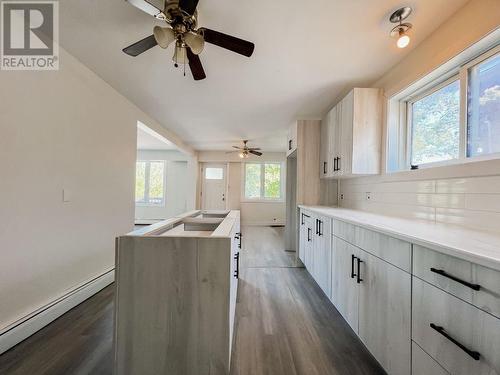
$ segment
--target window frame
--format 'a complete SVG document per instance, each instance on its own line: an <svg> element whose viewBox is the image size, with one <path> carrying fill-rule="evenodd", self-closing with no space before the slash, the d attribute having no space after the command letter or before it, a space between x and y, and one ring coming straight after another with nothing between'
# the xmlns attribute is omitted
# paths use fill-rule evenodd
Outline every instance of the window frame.
<svg viewBox="0 0 500 375"><path fill-rule="evenodd" d="M399 151L400 157L404 162L399 164L405 168L388 172L389 173L397 173L412 170L412 138L413 134L412 113L412 105L419 100L458 80L460 88L459 147L459 153L458 158L454 159L427 163L418 165L418 169L424 169L455 165L465 164L473 162L500 159L500 152L483 155L471 156L467 156L468 144L468 98L469 70L474 67L495 56L500 54L500 45L497 45L476 55L471 59L464 63L452 69L450 69L439 77L415 90L410 94L405 96L399 100L399 121L404 125L400 127L400 136L404 138Z"/></svg>
<svg viewBox="0 0 500 375"><path fill-rule="evenodd" d="M135 206L146 207L165 207L166 203L166 164L164 160L136 160L136 171L137 169L137 163L145 163L145 173L144 190L145 188L144 197L144 202L139 202L135 201ZM163 166L163 197L161 203L152 203L149 196L150 192L150 175L151 163L161 163ZM137 185L137 180L135 182Z"/></svg>
<svg viewBox="0 0 500 375"><path fill-rule="evenodd" d="M285 175L284 162L280 161L249 161L247 162L242 162L242 177L241 198L241 202L252 203L279 203L285 201ZM280 198L265 198L265 164L275 164L280 165ZM260 165L261 170L260 179L261 183L260 190L260 196L257 198L246 197L246 166L250 164Z"/></svg>

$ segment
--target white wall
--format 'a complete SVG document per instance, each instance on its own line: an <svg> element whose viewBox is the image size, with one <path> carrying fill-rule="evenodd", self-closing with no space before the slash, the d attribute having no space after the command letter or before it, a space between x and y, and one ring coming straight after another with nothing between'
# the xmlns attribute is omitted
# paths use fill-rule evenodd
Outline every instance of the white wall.
<svg viewBox="0 0 500 375"><path fill-rule="evenodd" d="M190 157L178 151L146 150L138 150L137 155L137 160L160 160L165 161L165 206L144 206L136 205L135 210L135 216L136 222L143 222L167 219L188 211L188 184L192 184L194 181L188 181L188 161Z"/></svg>
<svg viewBox="0 0 500 375"><path fill-rule="evenodd" d="M55 300L74 288L114 267L114 237L132 230L134 221L134 191L137 120L160 131L162 127L146 115L74 58L61 49L61 70L53 72L24 72L0 71L0 158L2 165L0 190L0 334L7 327L41 307ZM62 190L67 188L71 195L71 202L62 203Z"/></svg>
<svg viewBox="0 0 500 375"><path fill-rule="evenodd" d="M401 216L462 225L475 228L498 231L500 220L500 160L472 163L464 165L425 169L371 177L364 177L340 182L340 206L397 216ZM416 48L400 63L394 67L372 86L383 88L387 99L423 77L499 27L500 2L496 0L472 0L457 12ZM370 199L365 198L370 192Z"/></svg>
<svg viewBox="0 0 500 375"><path fill-rule="evenodd" d="M242 162L237 154L227 154L223 151L199 151L198 156L198 162L210 162L227 163L228 167L228 187L226 203L228 209L237 209L241 210L241 220L243 225L285 225L285 201L281 202L242 202L241 197L241 192L243 180L242 167ZM251 156L247 161L265 161L284 162L286 159L286 153L271 152L264 153L262 157ZM286 163L282 164L286 169Z"/></svg>

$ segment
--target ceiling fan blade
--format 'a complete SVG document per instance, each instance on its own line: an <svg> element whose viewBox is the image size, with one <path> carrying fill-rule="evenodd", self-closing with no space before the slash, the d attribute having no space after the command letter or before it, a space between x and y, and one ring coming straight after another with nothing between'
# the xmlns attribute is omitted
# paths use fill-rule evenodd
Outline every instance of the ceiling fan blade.
<svg viewBox="0 0 500 375"><path fill-rule="evenodd" d="M205 42L213 44L240 54L245 56L250 57L253 53L255 46L253 43L219 32L210 29L202 28L200 30L204 38Z"/></svg>
<svg viewBox="0 0 500 375"><path fill-rule="evenodd" d="M261 150L261 148L248 148L248 150L255 150L253 151Z"/></svg>
<svg viewBox="0 0 500 375"><path fill-rule="evenodd" d="M154 35L151 35L123 49L123 52L131 56L135 57L152 48L157 45L157 42Z"/></svg>
<svg viewBox="0 0 500 375"><path fill-rule="evenodd" d="M197 80L202 80L206 78L206 75L204 70L200 59L199 56L194 54L188 46L186 49L190 68L193 75L194 80L199 81Z"/></svg>
<svg viewBox="0 0 500 375"><path fill-rule="evenodd" d="M191 15L193 15L196 9L199 0L180 0L179 3L179 7L185 12Z"/></svg>
<svg viewBox="0 0 500 375"><path fill-rule="evenodd" d="M237 146L231 146L236 149L243 150L244 148Z"/></svg>
<svg viewBox="0 0 500 375"><path fill-rule="evenodd" d="M264 154L262 153L257 151L251 150L249 150L249 153L253 154L257 156L261 156Z"/></svg>
<svg viewBox="0 0 500 375"><path fill-rule="evenodd" d="M147 0L125 0L128 2L132 5L148 14L149 14L157 18L160 18L163 14L163 10L152 4L152 2Z"/></svg>
<svg viewBox="0 0 500 375"><path fill-rule="evenodd" d="M160 47L164 49L166 49L171 43L175 41L176 37L175 38L175 33L173 29L168 27L167 28L163 28L159 26L155 26L153 30L155 39Z"/></svg>

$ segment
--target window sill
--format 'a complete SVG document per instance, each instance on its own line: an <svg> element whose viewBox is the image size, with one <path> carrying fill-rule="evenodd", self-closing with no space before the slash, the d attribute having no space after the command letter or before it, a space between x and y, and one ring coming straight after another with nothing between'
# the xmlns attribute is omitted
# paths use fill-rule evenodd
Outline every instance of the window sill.
<svg viewBox="0 0 500 375"><path fill-rule="evenodd" d="M481 157L464 160L457 160L439 165L433 165L422 166L418 169L414 170L407 170L388 172L380 176L383 182L434 179L462 178L498 175L500 168L500 158L492 158L490 154L488 157Z"/></svg>
<svg viewBox="0 0 500 375"><path fill-rule="evenodd" d="M269 199L252 199L242 198L240 202L243 203L284 203L286 202L282 199L275 199L277 200Z"/></svg>

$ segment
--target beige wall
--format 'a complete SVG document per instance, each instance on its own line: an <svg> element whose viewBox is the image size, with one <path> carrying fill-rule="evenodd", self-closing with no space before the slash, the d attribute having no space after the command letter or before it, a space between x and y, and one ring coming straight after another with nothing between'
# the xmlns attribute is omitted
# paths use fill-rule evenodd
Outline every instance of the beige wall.
<svg viewBox="0 0 500 375"><path fill-rule="evenodd" d="M155 122L66 52L61 50L61 70L53 72L24 72L0 71L0 159L2 163L0 190L0 333L8 326L80 285L114 267L114 237L132 229L134 216L134 190L137 120L161 132L162 127ZM70 202L62 203L62 189L67 189L71 196Z"/></svg>
<svg viewBox="0 0 500 375"><path fill-rule="evenodd" d="M500 222L500 160L472 163L461 166L452 166L353 179L340 182L340 206L359 209L385 214L458 224L481 229L497 229ZM383 88L387 99L428 74L500 26L500 0L472 0L450 18L416 48L401 62L372 86Z"/></svg>
<svg viewBox="0 0 500 375"><path fill-rule="evenodd" d="M247 225L285 225L285 202L241 202L242 174L242 163L237 154L227 154L223 151L199 151L198 156L199 162L215 162L227 164L228 176L227 200L227 209L237 209L241 210L241 216L242 224ZM266 153L260 158L252 156L246 161L277 161L284 162L286 158L286 153ZM283 163L284 167L286 167L286 163Z"/></svg>

